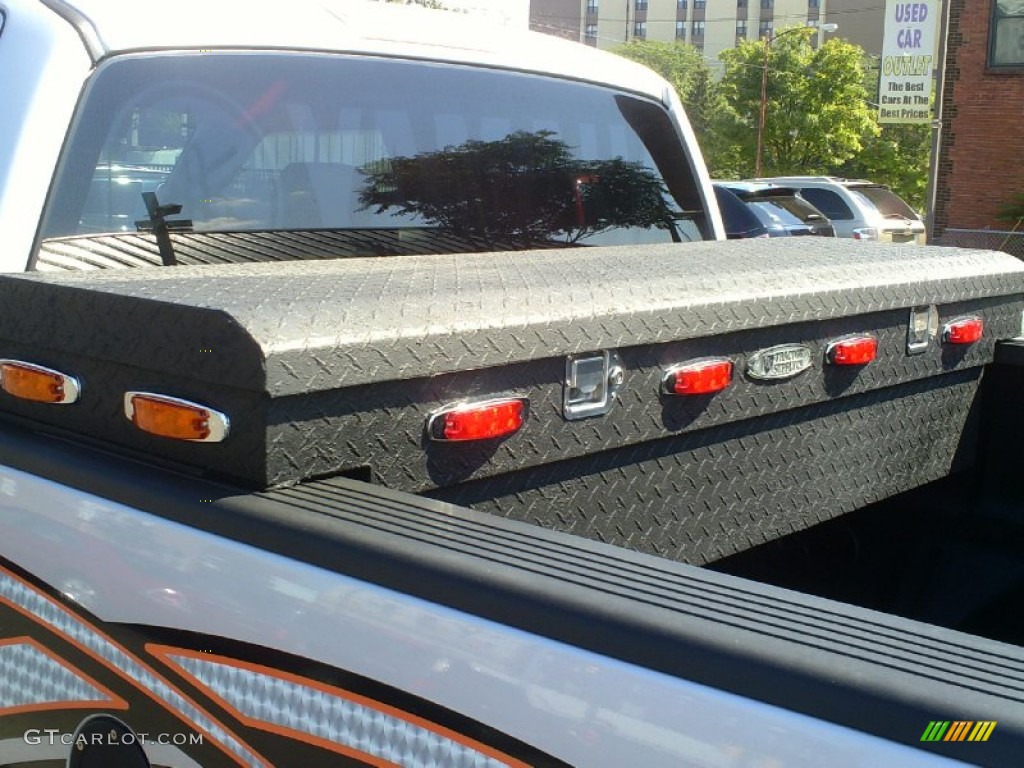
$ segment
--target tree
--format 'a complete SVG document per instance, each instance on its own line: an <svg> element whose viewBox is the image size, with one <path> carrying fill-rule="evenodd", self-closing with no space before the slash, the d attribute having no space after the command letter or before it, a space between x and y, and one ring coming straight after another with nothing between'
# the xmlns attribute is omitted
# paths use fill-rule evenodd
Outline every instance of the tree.
<svg viewBox="0 0 1024 768"><path fill-rule="evenodd" d="M931 130L929 125L913 124L880 124L878 135L866 137L862 151L838 168L837 174L854 178L864 178L885 184L910 205L921 213L925 209L930 156Z"/></svg>
<svg viewBox="0 0 1024 768"><path fill-rule="evenodd" d="M931 148L931 129L929 125L900 123L878 123L877 135L866 137L862 151L838 168L836 172L846 177L864 178L885 184L922 214L925 210ZM864 60L865 87L869 94L878 94L881 74L880 57L867 55ZM873 119L877 122L876 104L871 104Z"/></svg>
<svg viewBox="0 0 1024 768"><path fill-rule="evenodd" d="M615 227L639 227L671 230L674 226L661 179L641 163L622 160L585 161L576 159L568 146L549 131L518 131L496 141L469 140L462 144L409 157L397 157L360 169L367 179L359 198L363 209L421 218L425 224L454 234L495 242L545 243L557 235L570 244Z"/></svg>
<svg viewBox="0 0 1024 768"><path fill-rule="evenodd" d="M1013 224L1013 231L1016 231L1024 222L1024 193L1014 195L1011 201L1003 205L1000 209L997 215L998 220Z"/></svg>
<svg viewBox="0 0 1024 768"><path fill-rule="evenodd" d="M774 40L742 41L736 48L724 51L720 56L726 66L720 88L727 107L718 126L728 141L739 148L743 175L749 175L754 169L763 72L767 60L767 103L764 137L764 169L772 175L832 172L863 150L865 141L879 132L867 101L862 61L864 53L860 47L834 38L816 49L809 43L814 30L810 28L793 28L776 34Z"/></svg>

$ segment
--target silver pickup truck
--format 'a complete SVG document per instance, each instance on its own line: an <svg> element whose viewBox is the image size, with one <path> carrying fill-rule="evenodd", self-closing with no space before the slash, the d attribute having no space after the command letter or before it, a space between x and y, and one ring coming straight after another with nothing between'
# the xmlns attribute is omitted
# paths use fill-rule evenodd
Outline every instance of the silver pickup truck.
<svg viewBox="0 0 1024 768"><path fill-rule="evenodd" d="M1016 765L1024 751L1024 652L1020 650L1019 401L1024 267L1004 253L833 242L726 242L706 170L677 98L666 82L640 66L561 40L480 26L464 15L370 3L295 0L284 8L241 3L0 0L0 483L0 766L536 766L710 768Z"/></svg>

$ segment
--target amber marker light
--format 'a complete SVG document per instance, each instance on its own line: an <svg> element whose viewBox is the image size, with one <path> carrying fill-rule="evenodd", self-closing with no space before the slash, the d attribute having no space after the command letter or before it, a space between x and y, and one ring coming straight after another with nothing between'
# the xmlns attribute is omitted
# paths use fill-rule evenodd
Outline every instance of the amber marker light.
<svg viewBox="0 0 1024 768"><path fill-rule="evenodd" d="M139 429L150 434L171 439L198 442L221 442L227 437L230 424L226 415L193 402L163 395L141 392L126 392L124 399L125 415Z"/></svg>
<svg viewBox="0 0 1024 768"><path fill-rule="evenodd" d="M81 387L76 378L49 368L17 360L3 359L0 363L0 388L9 395L21 399L41 403L66 405L76 402L79 398Z"/></svg>

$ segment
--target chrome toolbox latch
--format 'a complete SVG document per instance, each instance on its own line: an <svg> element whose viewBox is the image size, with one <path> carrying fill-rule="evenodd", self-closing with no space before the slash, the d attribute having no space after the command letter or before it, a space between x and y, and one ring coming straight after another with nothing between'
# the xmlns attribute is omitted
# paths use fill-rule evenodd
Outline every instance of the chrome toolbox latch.
<svg viewBox="0 0 1024 768"><path fill-rule="evenodd" d="M625 375L617 352L607 351L568 356L566 360L566 375L564 385L564 400L563 413L566 419L572 420L605 414L609 412L614 402L618 388L623 384Z"/></svg>

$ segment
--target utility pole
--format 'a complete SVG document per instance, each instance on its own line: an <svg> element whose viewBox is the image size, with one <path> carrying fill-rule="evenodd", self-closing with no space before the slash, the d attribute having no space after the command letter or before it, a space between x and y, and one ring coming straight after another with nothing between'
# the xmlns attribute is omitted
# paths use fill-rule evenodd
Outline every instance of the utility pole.
<svg viewBox="0 0 1024 768"><path fill-rule="evenodd" d="M764 137L766 125L767 107L768 102L767 91L771 46L777 39L802 30L808 27L792 27L776 35L772 29L764 39L764 56L762 68L762 76L755 162L755 177L761 177L763 168ZM834 32L839 26L835 23L827 23L819 25L806 25L822 32Z"/></svg>

